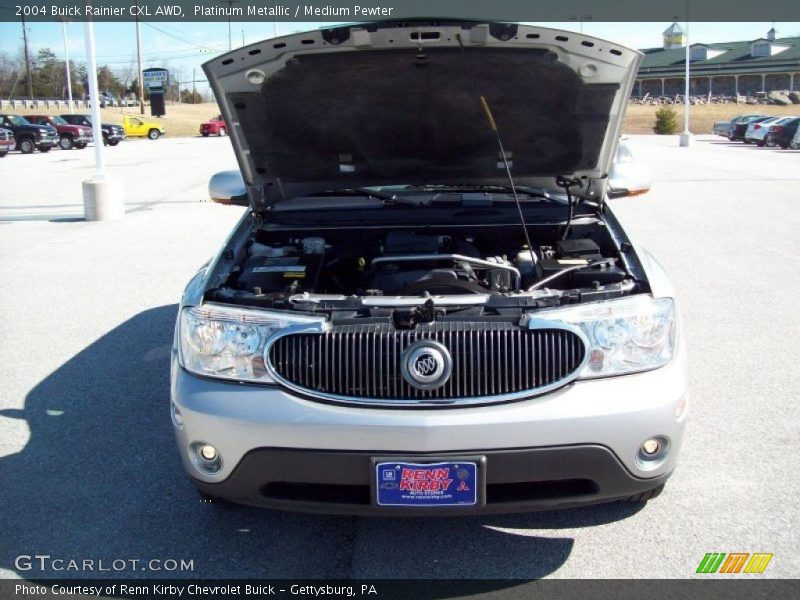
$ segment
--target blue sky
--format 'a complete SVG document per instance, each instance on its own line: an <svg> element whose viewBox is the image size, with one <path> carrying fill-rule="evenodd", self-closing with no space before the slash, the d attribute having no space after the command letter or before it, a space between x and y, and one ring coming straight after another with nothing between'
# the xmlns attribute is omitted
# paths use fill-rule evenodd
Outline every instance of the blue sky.
<svg viewBox="0 0 800 600"><path fill-rule="evenodd" d="M228 48L228 22L210 23L185 22L175 23L141 23L143 67L171 65L173 77L177 75L182 82L190 82L192 69L196 67L197 79L204 78L199 65ZM114 69L124 69L135 61L135 23L96 23L95 28L96 48L98 64L107 64ZM584 33L617 42L635 48L655 47L661 45L661 33L670 23L607 23L590 21L583 24ZM773 23L692 23L690 27L691 41L707 43L753 39L764 36ZM234 47L241 46L243 37L247 45L273 36L276 27L279 35L321 27L322 23L232 23L232 39ZM29 42L34 55L39 48L49 47L61 58L64 53L61 25L57 23L28 23ZM0 50L15 52L22 46L21 23L3 22L0 26ZM77 61L84 61L84 26L78 22L67 25L70 58ZM800 23L775 23L779 36L800 36ZM543 23L540 25L570 30L580 30L580 23ZM205 89L204 85L198 83L198 89Z"/></svg>

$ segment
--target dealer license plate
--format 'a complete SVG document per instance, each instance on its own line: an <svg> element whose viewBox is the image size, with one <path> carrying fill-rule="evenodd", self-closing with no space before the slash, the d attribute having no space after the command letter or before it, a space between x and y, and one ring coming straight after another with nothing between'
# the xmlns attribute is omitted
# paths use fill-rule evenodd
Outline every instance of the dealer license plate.
<svg viewBox="0 0 800 600"><path fill-rule="evenodd" d="M479 472L478 463L470 462L409 463L404 462L379 462L375 464L376 488L376 501L379 506L415 506L424 507L447 506L475 506L479 501Z"/></svg>

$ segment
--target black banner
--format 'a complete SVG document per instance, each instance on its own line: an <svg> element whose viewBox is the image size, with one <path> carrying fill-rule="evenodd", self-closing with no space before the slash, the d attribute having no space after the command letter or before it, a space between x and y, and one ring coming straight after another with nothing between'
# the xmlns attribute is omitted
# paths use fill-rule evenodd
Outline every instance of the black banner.
<svg viewBox="0 0 800 600"><path fill-rule="evenodd" d="M800 0L631 0L0 0L0 20L57 21L63 19L74 21L93 20L98 22L143 20L157 22L279 21L284 22L359 22L377 20L401 20L413 18L440 19L444 17L481 20L555 22L587 20L598 22L668 22L673 20L703 22L761 21L772 20L783 22L800 20Z"/></svg>
<svg viewBox="0 0 800 600"><path fill-rule="evenodd" d="M92 580L0 580L0 597L4 600L16 599L79 600L91 598L115 598L128 600L175 599L265 600L269 598L307 600L315 599L396 600L482 599L517 600L536 598L583 600L590 598L612 598L616 600L656 600L662 598L681 600L720 598L728 600L778 600L795 597L799 581L761 579L759 575L732 576L728 579L662 580L500 580L495 579L377 580L127 580L102 579Z"/></svg>

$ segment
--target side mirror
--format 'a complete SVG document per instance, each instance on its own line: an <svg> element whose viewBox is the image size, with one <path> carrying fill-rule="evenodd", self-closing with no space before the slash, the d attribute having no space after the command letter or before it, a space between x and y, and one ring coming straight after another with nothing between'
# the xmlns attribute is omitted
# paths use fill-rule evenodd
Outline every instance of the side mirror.
<svg viewBox="0 0 800 600"><path fill-rule="evenodd" d="M240 171L236 170L218 172L211 177L208 188L210 199L215 202L222 204L230 205L249 206L249 201L247 195L246 188Z"/></svg>
<svg viewBox="0 0 800 600"><path fill-rule="evenodd" d="M649 168L636 160L629 146L621 140L618 146L617 151L608 179L607 196L611 198L639 195L648 192L652 184L652 176Z"/></svg>

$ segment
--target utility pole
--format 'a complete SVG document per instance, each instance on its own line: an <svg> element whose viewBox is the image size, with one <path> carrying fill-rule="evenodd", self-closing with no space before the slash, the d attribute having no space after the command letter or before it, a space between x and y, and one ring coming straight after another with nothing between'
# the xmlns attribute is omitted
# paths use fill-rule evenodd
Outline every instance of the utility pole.
<svg viewBox="0 0 800 600"><path fill-rule="evenodd" d="M196 71L196 67L193 67L192 72L192 103L195 103L196 95L196 77L195 73Z"/></svg>
<svg viewBox="0 0 800 600"><path fill-rule="evenodd" d="M67 93L70 114L74 113L71 83L69 48L66 27L66 20L62 20L62 29L65 52L65 69Z"/></svg>
<svg viewBox="0 0 800 600"><path fill-rule="evenodd" d="M140 109L140 114L145 115L144 100L144 91L142 70L141 51L140 29L138 13L135 22L137 58L137 72L138 90ZM138 0L136 4L138 9Z"/></svg>
<svg viewBox="0 0 800 600"><path fill-rule="evenodd" d="M26 68L29 96L30 100L33 100L33 85L31 73L31 65L29 55L26 23L24 16L21 16L24 45L24 56Z"/></svg>
<svg viewBox="0 0 800 600"><path fill-rule="evenodd" d="M233 5L241 0L222 0L223 3L227 4L229 8L228 13L228 27L229 47L229 51L232 50L232 24L231 26L232 21L231 16Z"/></svg>

